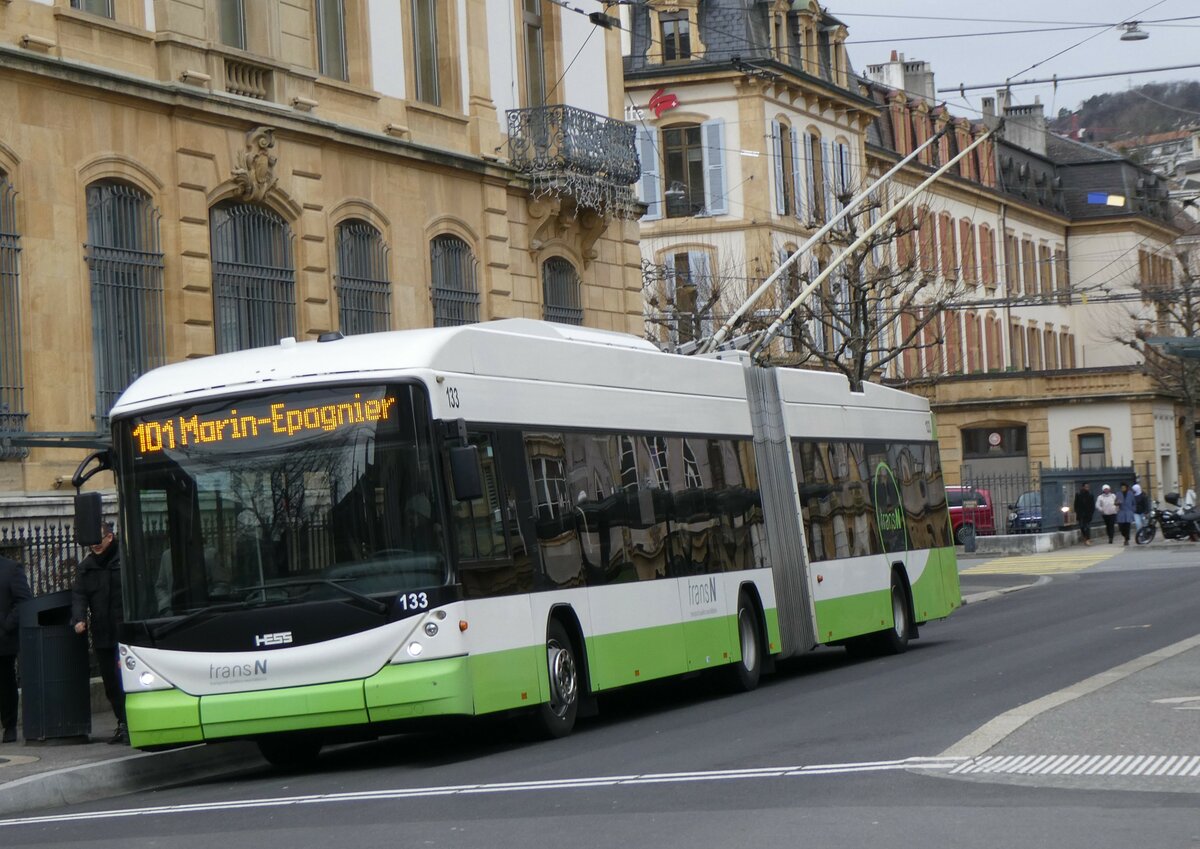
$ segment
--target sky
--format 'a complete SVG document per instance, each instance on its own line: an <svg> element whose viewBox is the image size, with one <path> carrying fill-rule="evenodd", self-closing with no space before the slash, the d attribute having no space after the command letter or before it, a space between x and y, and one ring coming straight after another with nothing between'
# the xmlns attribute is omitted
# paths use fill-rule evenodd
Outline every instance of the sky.
<svg viewBox="0 0 1200 849"><path fill-rule="evenodd" d="M953 5L942 0L823 0L823 5L849 28L847 47L854 70L861 74L867 65L888 61L893 48L910 60L926 60L932 67L936 89L989 85L984 90L939 93L954 113L970 117L978 114L981 97L991 95L1007 79L1047 79L1051 77L1130 71L1200 63L1200 52L1195 48L1200 34L1200 3L1195 0L1011 0L1001 3L972 0ZM1200 79L1200 67L1148 74L1125 74L1097 79L1012 87L1014 104L1031 103L1038 94L1050 118L1062 108L1075 109L1084 99L1101 93L1120 91L1150 82ZM1071 25L1115 23L1139 19L1150 38L1140 41L1121 41L1121 28L1065 28ZM969 37L960 34L1038 29L1058 30ZM906 39L949 34L958 37L924 40ZM946 20L950 17L975 20Z"/></svg>

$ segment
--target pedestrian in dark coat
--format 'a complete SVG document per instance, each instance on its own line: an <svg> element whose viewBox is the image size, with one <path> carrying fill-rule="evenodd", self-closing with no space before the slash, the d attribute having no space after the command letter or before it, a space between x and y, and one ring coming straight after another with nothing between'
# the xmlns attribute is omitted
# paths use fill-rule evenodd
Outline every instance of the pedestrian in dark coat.
<svg viewBox="0 0 1200 849"><path fill-rule="evenodd" d="M1128 483L1122 483L1118 495L1118 511L1116 515L1116 521L1124 540L1124 546L1130 545L1131 529L1136 517L1135 495L1130 491Z"/></svg>
<svg viewBox="0 0 1200 849"><path fill-rule="evenodd" d="M16 742L17 732L18 693L16 674L16 659L19 652L20 616L19 605L32 597L23 566L12 559L0 557L0 723L3 727L2 743Z"/></svg>
<svg viewBox="0 0 1200 849"><path fill-rule="evenodd" d="M1074 508L1083 542L1087 545L1091 545L1090 534L1090 525L1094 517L1095 507L1095 496L1090 492L1089 484L1084 482L1074 498Z"/></svg>
<svg viewBox="0 0 1200 849"><path fill-rule="evenodd" d="M125 708L125 695L119 678L117 642L119 629L123 621L119 547L111 524L103 523L101 543L90 547L92 552L80 563L72 591L72 623L77 634L84 635L90 628L93 648L103 681L106 694L118 723L110 743L128 743Z"/></svg>

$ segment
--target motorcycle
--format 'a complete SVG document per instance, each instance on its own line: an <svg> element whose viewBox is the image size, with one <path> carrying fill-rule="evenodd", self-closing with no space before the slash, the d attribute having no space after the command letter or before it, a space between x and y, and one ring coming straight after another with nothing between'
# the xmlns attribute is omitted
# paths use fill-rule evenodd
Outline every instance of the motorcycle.
<svg viewBox="0 0 1200 849"><path fill-rule="evenodd" d="M1179 493L1167 493L1164 498L1176 509L1162 509L1154 506L1147 517L1145 525L1136 532L1136 542L1140 545L1149 544L1155 537L1160 527L1165 539L1188 539L1192 541L1200 540L1200 511L1195 510L1193 504L1185 502L1184 507L1179 507Z"/></svg>

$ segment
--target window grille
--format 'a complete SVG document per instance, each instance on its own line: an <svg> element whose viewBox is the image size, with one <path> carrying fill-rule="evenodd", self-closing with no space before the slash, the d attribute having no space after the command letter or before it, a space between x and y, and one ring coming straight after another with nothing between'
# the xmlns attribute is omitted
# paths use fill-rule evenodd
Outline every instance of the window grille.
<svg viewBox="0 0 1200 849"><path fill-rule="evenodd" d="M365 221L354 220L338 225L336 239L338 263L335 287L337 293L341 333L347 335L391 330L391 287L388 274L389 250L378 230Z"/></svg>
<svg viewBox="0 0 1200 849"><path fill-rule="evenodd" d="M570 262L560 257L554 257L547 260L543 265L544 320L568 324L581 325L583 320L583 313L581 301L581 283L578 273Z"/></svg>
<svg viewBox="0 0 1200 849"><path fill-rule="evenodd" d="M0 174L0 432L24 432L27 413L24 408L21 346L19 277L20 241L16 223L16 191L4 174ZM0 460L26 456L27 450L0 445Z"/></svg>
<svg viewBox="0 0 1200 849"><path fill-rule="evenodd" d="M138 376L165 363L165 334L163 312L163 275L164 259L159 240L159 213L148 196L139 190L123 183L106 181L92 184L87 189L88 241L84 248L90 275L97 428L107 429L108 413L122 391Z"/></svg>
<svg viewBox="0 0 1200 849"><path fill-rule="evenodd" d="M286 221L271 210L249 204L235 202L213 207L210 220L214 284L216 350L220 353L276 344L280 338L295 335L295 278L292 254L292 232Z"/></svg>
<svg viewBox="0 0 1200 849"><path fill-rule="evenodd" d="M460 238L450 235L441 235L434 238L430 244L433 311L435 327L455 326L478 322L480 299L476 276L478 264L468 244Z"/></svg>

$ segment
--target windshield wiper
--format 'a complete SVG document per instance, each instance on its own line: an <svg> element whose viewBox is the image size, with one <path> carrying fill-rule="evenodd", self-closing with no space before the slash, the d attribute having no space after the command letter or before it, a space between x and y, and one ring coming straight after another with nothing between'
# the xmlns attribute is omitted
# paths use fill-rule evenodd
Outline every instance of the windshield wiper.
<svg viewBox="0 0 1200 849"><path fill-rule="evenodd" d="M319 579L299 579L259 585L246 588L248 597L252 593L261 592L265 597L266 591L274 589L319 586L329 586L344 594L369 611L382 614L387 612L387 605L383 602L344 586L343 582L350 579L338 579L323 578Z"/></svg>
<svg viewBox="0 0 1200 849"><path fill-rule="evenodd" d="M228 602L211 605L197 609L179 619L174 620L156 628L147 628L152 639L156 640L185 626L193 623L202 618L206 618L210 615L219 612L238 609L245 609L252 606L248 599L237 602Z"/></svg>

